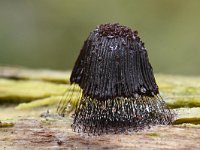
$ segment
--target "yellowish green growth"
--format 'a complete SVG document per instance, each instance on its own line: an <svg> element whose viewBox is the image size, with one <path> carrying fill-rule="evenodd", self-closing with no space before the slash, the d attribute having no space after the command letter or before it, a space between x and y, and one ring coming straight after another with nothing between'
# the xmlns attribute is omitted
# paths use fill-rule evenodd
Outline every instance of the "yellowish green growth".
<svg viewBox="0 0 200 150"><path fill-rule="evenodd" d="M58 105L61 99L63 99L62 103L59 106L58 112L62 112L65 108L67 110L67 114L73 111L76 107L79 102L80 96L80 88L77 86L71 86L69 83L70 72L53 71L45 70L33 70L21 68L0 67L0 103L14 102L20 104L16 108L17 110L12 109L3 114L4 110L0 113L0 117L6 118L5 114L11 111L11 112L15 111L22 115L24 114L24 111L19 111L26 109L29 114L32 112L30 109L36 108L43 111L42 107L47 106L51 108L56 108ZM191 123L196 124L200 124L200 81L200 77L190 77L165 75L157 74L156 76L156 80L158 84L160 93L170 108L177 108L176 111L177 116L173 124ZM193 108L198 106L199 108ZM14 113L11 115L15 115Z"/></svg>
<svg viewBox="0 0 200 150"><path fill-rule="evenodd" d="M12 122L4 121L0 121L0 128L10 127L14 126L14 123Z"/></svg>
<svg viewBox="0 0 200 150"><path fill-rule="evenodd" d="M38 99L43 98L62 95L66 92L71 90L73 90L72 89L71 85L67 84L57 84L43 81L25 80L17 80L1 79L0 77L0 102L17 102L15 103L23 102L27 102ZM76 92L77 88L76 88L74 89Z"/></svg>
<svg viewBox="0 0 200 150"><path fill-rule="evenodd" d="M53 105L59 104L57 103L64 97L62 96L50 96L52 97L48 97L46 98L40 99L27 103L21 103L16 107L14 107L18 110L21 110L30 109L42 107ZM74 95L69 99L66 99L66 101L69 101L70 100L70 105L71 105L70 109L71 109L77 105L76 103L80 95L80 93L74 93Z"/></svg>
<svg viewBox="0 0 200 150"><path fill-rule="evenodd" d="M166 98L179 99L183 99L192 98L196 99L200 98L200 77L189 77L183 76L167 75L157 74L156 76L156 80L158 84L160 91L161 95Z"/></svg>
<svg viewBox="0 0 200 150"><path fill-rule="evenodd" d="M193 118L182 118L178 119L173 122L174 125L179 124L185 123L196 124L200 124L200 118L195 118L197 117Z"/></svg>
<svg viewBox="0 0 200 150"><path fill-rule="evenodd" d="M52 97L48 97L46 98L40 99L27 103L21 103L16 107L14 107L18 110L30 109L35 108L47 106L55 104L59 103L57 102L63 97L61 96L50 96Z"/></svg>
<svg viewBox="0 0 200 150"><path fill-rule="evenodd" d="M176 109L175 111L177 114L176 120L172 123L175 124L189 123L194 124L200 124L200 108L189 108L191 109L185 108L178 108L180 109Z"/></svg>
<svg viewBox="0 0 200 150"><path fill-rule="evenodd" d="M71 71L64 71L46 70L35 70L24 68L20 67L22 68L6 67L6 66L4 67L0 67L0 77L4 78L17 79L22 80L20 79L27 80L39 80L51 82L60 83L70 83L69 77L70 78Z"/></svg>
<svg viewBox="0 0 200 150"><path fill-rule="evenodd" d="M161 136L157 133L148 133L144 135L155 137Z"/></svg>
<svg viewBox="0 0 200 150"><path fill-rule="evenodd" d="M195 107L200 107L200 99L179 99L175 100L167 101L167 105L171 108L175 108L188 107L190 108Z"/></svg>
<svg viewBox="0 0 200 150"><path fill-rule="evenodd" d="M180 124L173 125L175 126L182 127L187 128L185 127L192 128L200 128L200 124L196 124L188 123L184 123Z"/></svg>

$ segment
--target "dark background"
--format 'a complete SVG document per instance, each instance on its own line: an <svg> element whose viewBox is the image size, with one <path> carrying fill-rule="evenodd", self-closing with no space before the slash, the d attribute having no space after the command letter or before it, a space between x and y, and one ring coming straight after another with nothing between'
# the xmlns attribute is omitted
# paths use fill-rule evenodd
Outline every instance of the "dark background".
<svg viewBox="0 0 200 150"><path fill-rule="evenodd" d="M200 0L111 0L26 0L0 0L0 65L16 65L34 68L45 68L63 70L71 69L85 40L91 31L99 24L117 22L138 30L140 36L144 42L149 52L149 57L155 72L159 73L178 74L200 75L200 58L199 60L200 52L199 48L200 42Z"/></svg>

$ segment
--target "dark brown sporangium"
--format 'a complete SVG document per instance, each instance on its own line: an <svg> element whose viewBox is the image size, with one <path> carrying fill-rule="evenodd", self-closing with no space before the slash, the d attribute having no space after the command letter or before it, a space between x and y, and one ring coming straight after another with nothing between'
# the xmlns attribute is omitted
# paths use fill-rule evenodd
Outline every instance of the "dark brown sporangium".
<svg viewBox="0 0 200 150"><path fill-rule="evenodd" d="M97 26L95 30L91 32L84 44L77 59L71 74L70 81L72 85L78 85L82 90L82 96L74 114L74 120L72 126L73 129L78 132L91 133L95 135L105 133L120 133L139 130L154 125L162 124L164 125L172 123L173 117L173 113L167 108L165 103L159 94L159 90L154 77L153 70L148 58L147 50L144 46L144 43L141 41L137 31L116 23L114 24L104 24ZM60 114L64 113L64 109Z"/></svg>

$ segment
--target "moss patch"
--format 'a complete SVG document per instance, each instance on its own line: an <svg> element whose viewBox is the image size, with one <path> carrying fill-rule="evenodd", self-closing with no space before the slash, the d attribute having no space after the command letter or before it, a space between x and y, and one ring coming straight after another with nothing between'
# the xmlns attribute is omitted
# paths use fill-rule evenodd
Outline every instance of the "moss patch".
<svg viewBox="0 0 200 150"><path fill-rule="evenodd" d="M5 121L0 121L0 128L13 127L14 125L14 123L13 122Z"/></svg>
<svg viewBox="0 0 200 150"><path fill-rule="evenodd" d="M157 133L149 133L145 134L145 135L153 137L159 137L161 135Z"/></svg>
<svg viewBox="0 0 200 150"><path fill-rule="evenodd" d="M173 100L169 102L167 102L167 105L171 108L173 109L174 108L189 107L189 108L196 107L200 107L200 99L195 99L197 100L191 99L180 99L176 100Z"/></svg>
<svg viewBox="0 0 200 150"><path fill-rule="evenodd" d="M200 124L200 118L196 117L194 118L182 118L178 119L173 122L174 125L186 123L195 124Z"/></svg>
<svg viewBox="0 0 200 150"><path fill-rule="evenodd" d="M57 84L44 81L40 81L28 80L29 81L23 80L17 80L1 79L0 77L0 103L7 102L13 102L18 103L23 102L27 102L38 99L43 98L54 96L64 95L64 93L71 90L73 89L72 88L69 84L65 85L66 84ZM72 90L76 91L77 90L76 88Z"/></svg>

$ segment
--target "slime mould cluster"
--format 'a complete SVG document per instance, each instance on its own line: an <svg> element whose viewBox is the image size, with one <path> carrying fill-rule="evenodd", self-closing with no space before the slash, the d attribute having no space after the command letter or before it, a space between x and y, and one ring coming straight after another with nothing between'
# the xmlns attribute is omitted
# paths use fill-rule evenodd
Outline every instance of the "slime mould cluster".
<svg viewBox="0 0 200 150"><path fill-rule="evenodd" d="M147 51L139 37L137 31L133 31L128 27L117 24L103 24L96 27L96 29L90 33L81 50L72 72L70 79L71 84L79 85L82 90L82 96L78 105L75 111L72 127L75 131L95 134L108 133L116 133L136 130L153 125L162 124L171 124L172 122L173 116L169 109L166 107L165 103L159 94L159 90L154 77L152 68L149 62Z"/></svg>

